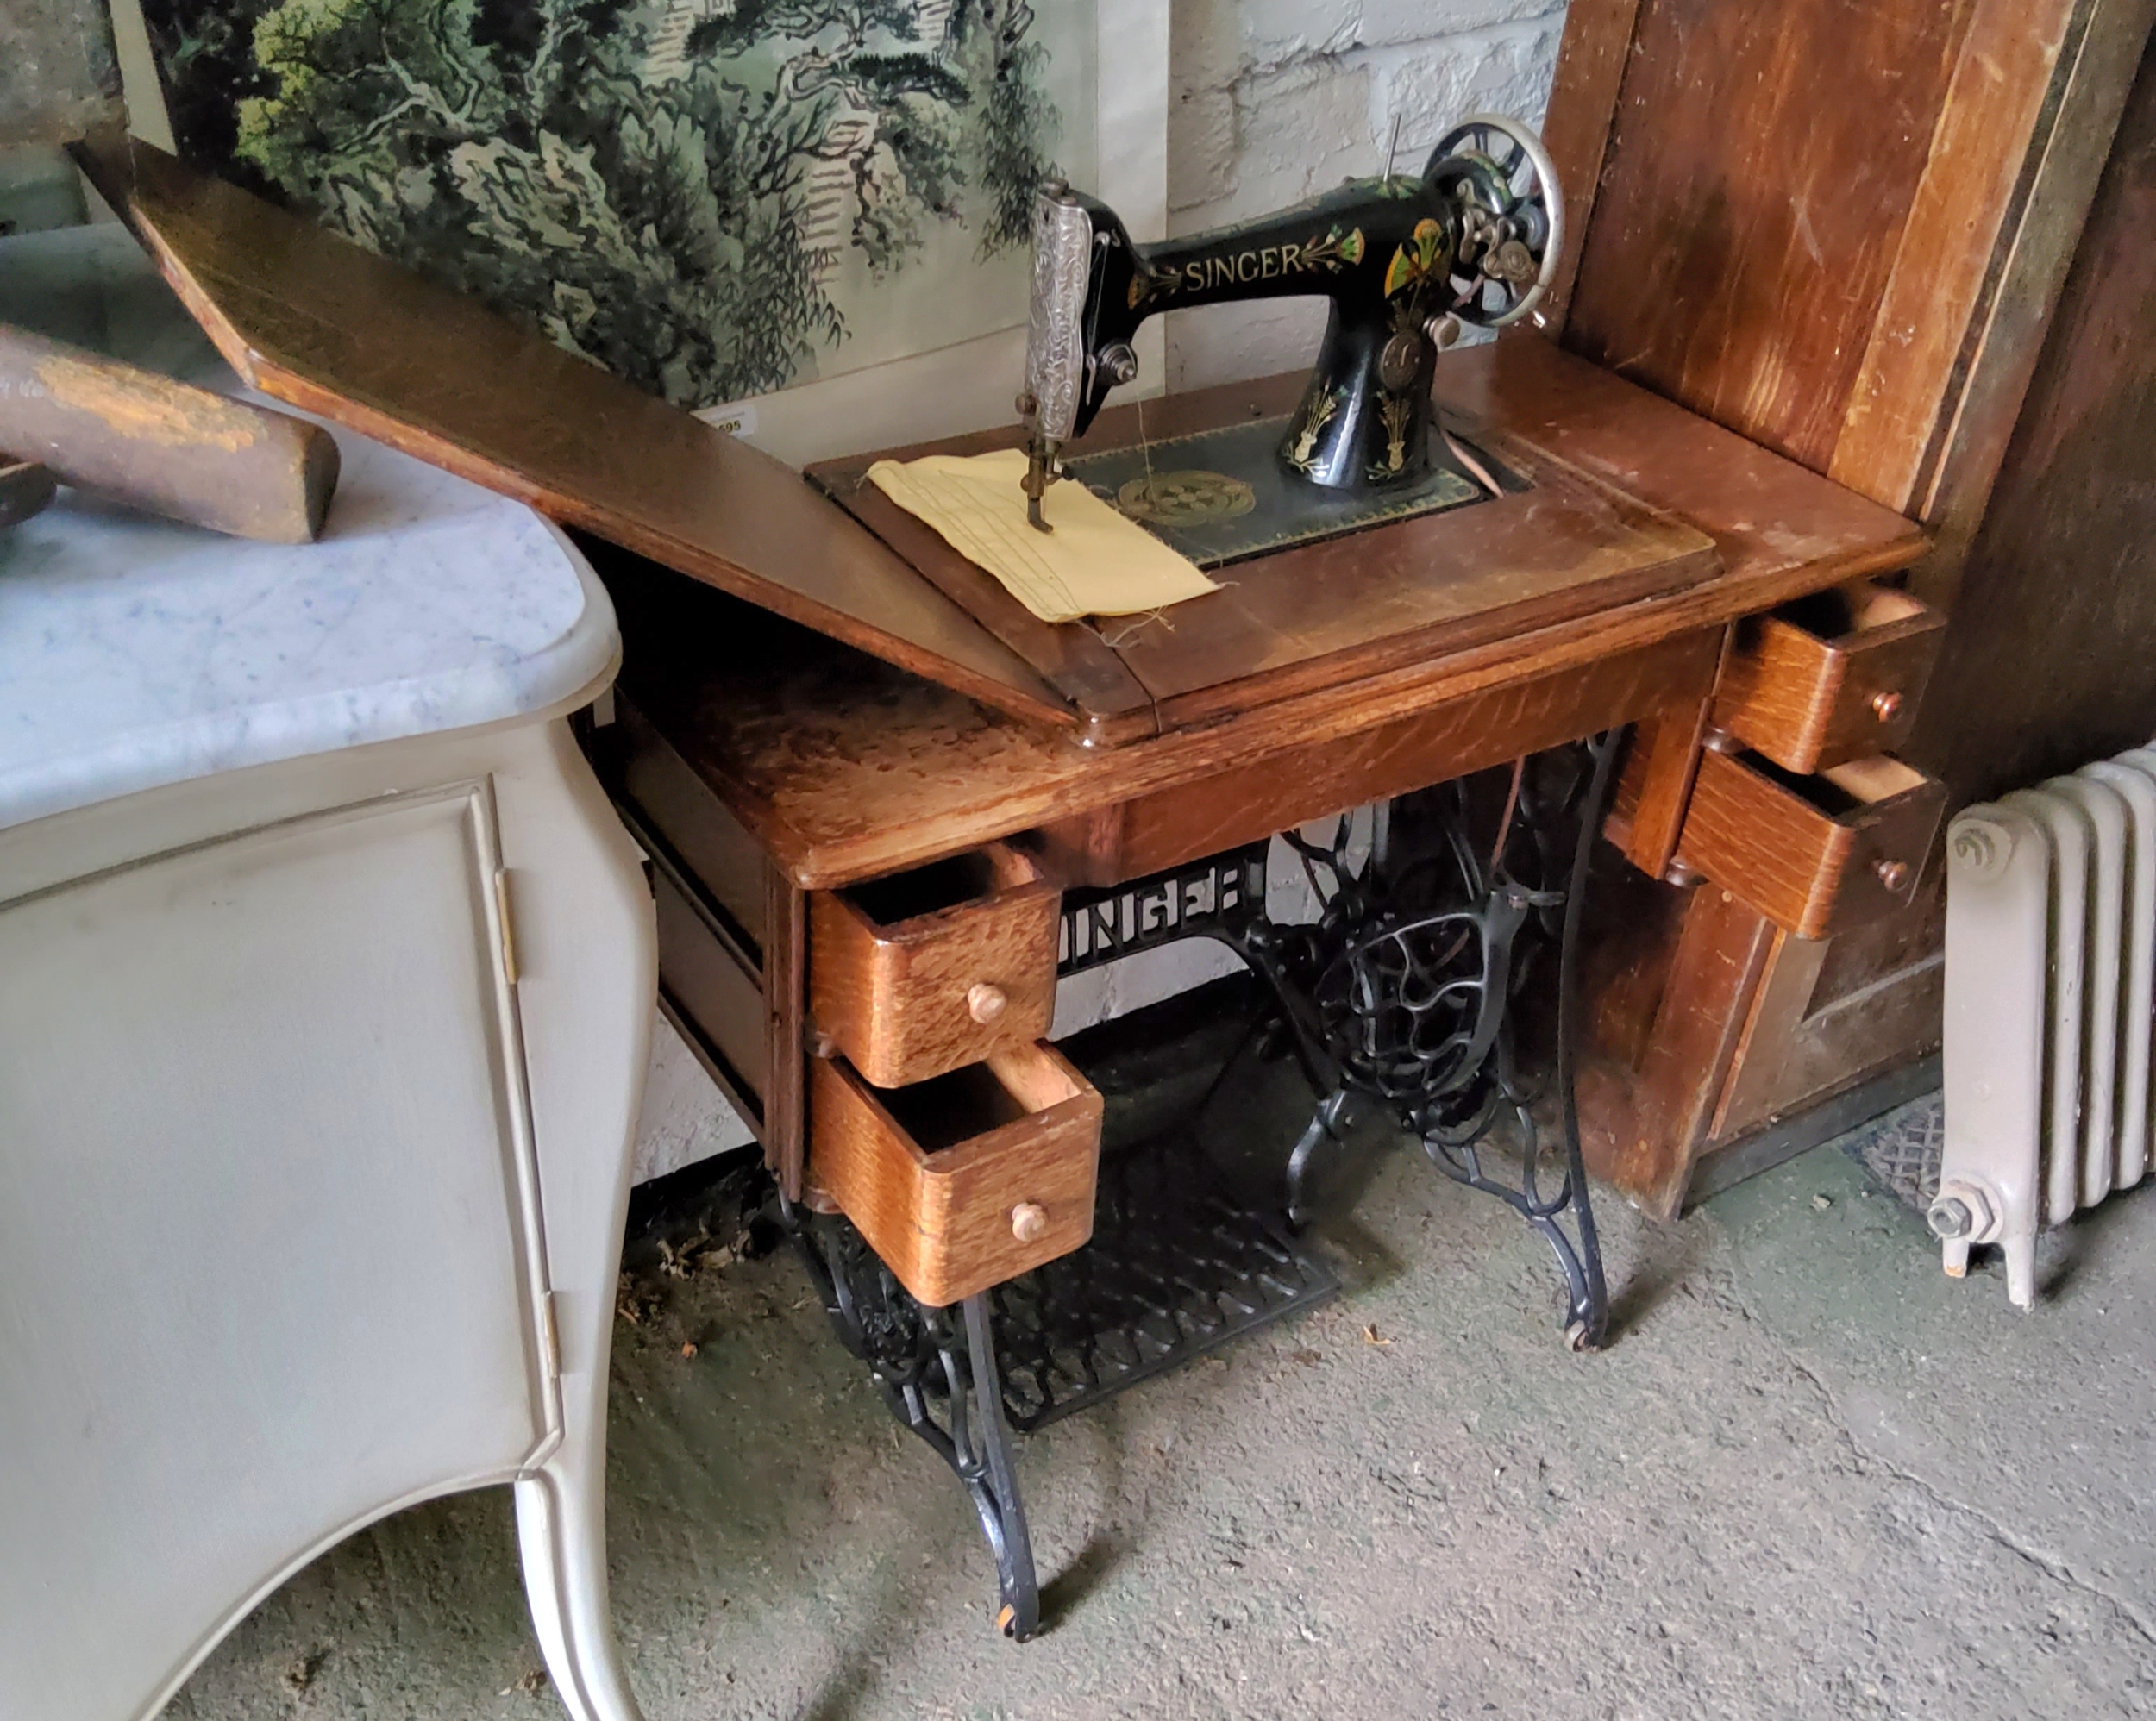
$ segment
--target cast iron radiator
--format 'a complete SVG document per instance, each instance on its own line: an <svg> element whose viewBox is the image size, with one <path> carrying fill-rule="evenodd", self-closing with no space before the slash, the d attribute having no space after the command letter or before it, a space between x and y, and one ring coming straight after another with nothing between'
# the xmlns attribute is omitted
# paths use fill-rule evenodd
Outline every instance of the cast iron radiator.
<svg viewBox="0 0 2156 1721"><path fill-rule="evenodd" d="M2011 1302L2026 1309L2034 1304L2035 1235L2144 1178L2151 1155L2152 954L2156 954L2156 747L2137 749L1959 813L1950 824L1944 1048L1945 1124L1940 1186L1928 1214L1950 1276L1965 1273L1971 1244L2002 1244Z"/></svg>

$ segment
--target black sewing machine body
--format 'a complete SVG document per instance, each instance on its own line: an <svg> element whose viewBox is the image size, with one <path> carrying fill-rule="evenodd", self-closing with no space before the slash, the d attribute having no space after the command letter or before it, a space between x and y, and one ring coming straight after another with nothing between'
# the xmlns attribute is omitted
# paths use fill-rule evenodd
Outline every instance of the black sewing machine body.
<svg viewBox="0 0 2156 1721"><path fill-rule="evenodd" d="M1278 450L1292 477L1334 492L1378 492L1420 482L1430 469L1430 389L1436 350L1459 332L1455 320L1495 325L1526 314L1552 272L1561 238L1561 210L1548 161L1530 134L1507 120L1465 121L1436 147L1422 173L1357 180L1268 217L1195 235L1138 245L1107 205L1056 185L1044 189L1037 209L1034 316L1023 410L1034 427L1035 487L1052 473L1056 446L1086 429L1113 388L1136 377L1133 335L1145 319L1161 311L1260 298L1317 295L1331 300L1331 316L1308 387Z"/></svg>

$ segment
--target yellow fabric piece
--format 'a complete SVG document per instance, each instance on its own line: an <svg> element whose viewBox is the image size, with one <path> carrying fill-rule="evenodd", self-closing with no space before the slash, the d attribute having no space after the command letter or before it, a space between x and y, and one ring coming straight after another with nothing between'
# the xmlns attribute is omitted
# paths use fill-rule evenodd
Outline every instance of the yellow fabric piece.
<svg viewBox="0 0 2156 1721"><path fill-rule="evenodd" d="M1024 452L1006 450L970 457L929 456L902 463L885 460L872 466L867 476L894 502L932 527L958 552L989 573L1036 616L1050 623L1147 612L1219 589L1195 565L1075 480L1064 479L1049 486L1044 512L1054 531L1042 534L1029 524L1021 483L1028 464Z"/></svg>

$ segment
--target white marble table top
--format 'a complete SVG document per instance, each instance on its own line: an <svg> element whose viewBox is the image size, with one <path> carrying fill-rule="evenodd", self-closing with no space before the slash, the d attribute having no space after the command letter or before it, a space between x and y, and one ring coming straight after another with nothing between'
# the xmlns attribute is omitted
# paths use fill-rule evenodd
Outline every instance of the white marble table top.
<svg viewBox="0 0 2156 1721"><path fill-rule="evenodd" d="M312 546L281 547L231 538L91 503L66 490L44 513L0 534L0 829L157 785L298 756L498 721L550 707L599 681L617 660L619 640L611 601L583 559L555 528L528 509L348 430L335 429L343 466L323 539ZM229 391L240 391L122 231L88 228L0 241L0 316ZM111 315L86 329L81 309L102 293ZM55 302L54 284L80 278L81 291Z"/></svg>

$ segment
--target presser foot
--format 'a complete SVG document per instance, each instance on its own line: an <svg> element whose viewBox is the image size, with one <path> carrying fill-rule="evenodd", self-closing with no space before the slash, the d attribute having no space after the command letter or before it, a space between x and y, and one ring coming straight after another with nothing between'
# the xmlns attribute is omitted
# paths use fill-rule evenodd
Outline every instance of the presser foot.
<svg viewBox="0 0 2156 1721"><path fill-rule="evenodd" d="M924 1306L906 1292L851 1225L842 1219L805 1216L782 1203L782 1215L792 1230L840 1341L864 1363L892 1415L935 1451L965 1488L997 1567L999 1595L995 1624L1005 1636L1024 1642L1039 1630L1040 1610L1037 1577L1006 1424L986 1292L949 1309Z"/></svg>

